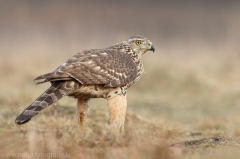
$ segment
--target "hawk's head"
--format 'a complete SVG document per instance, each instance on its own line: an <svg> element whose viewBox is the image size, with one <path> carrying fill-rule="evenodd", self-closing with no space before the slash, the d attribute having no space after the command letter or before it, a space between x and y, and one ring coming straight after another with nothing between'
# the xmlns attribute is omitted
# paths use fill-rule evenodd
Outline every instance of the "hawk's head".
<svg viewBox="0 0 240 159"><path fill-rule="evenodd" d="M153 51L154 53L155 49L153 43L147 38L141 37L143 36L135 35L137 36L133 36L126 41L131 47L135 52L143 54L148 51Z"/></svg>

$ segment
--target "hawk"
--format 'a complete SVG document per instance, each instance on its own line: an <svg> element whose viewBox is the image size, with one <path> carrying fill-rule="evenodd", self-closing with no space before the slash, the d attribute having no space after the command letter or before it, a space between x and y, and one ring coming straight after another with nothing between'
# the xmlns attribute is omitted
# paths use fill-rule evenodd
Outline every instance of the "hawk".
<svg viewBox="0 0 240 159"><path fill-rule="evenodd" d="M113 123L117 124L119 128L123 128L126 109L121 105L126 105L126 93L127 89L137 82L144 72L143 64L141 62L141 56L148 51L155 51L154 45L152 43L149 39L142 36L133 36L127 40L102 49L95 49L85 50L74 55L64 63L58 67L55 71L39 76L34 80L42 80L38 84L50 82L51 86L16 118L15 123L19 125L26 123L34 116L38 114L43 109L58 101L60 99L65 96L73 97L77 99L77 118L80 125L83 128L85 118L88 108L88 101L92 98L104 98L108 100L110 117Z"/></svg>

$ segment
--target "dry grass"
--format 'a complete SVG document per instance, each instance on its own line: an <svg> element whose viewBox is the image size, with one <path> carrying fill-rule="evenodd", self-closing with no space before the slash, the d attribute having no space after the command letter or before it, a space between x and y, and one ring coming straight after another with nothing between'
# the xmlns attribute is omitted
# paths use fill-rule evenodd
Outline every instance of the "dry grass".
<svg viewBox="0 0 240 159"><path fill-rule="evenodd" d="M39 153L56 153L54 158L65 158L59 155L69 155L73 158L84 158L88 159L103 158L141 158L161 158L165 159L190 158L197 159L220 158L238 158L239 154L240 122L240 76L239 71L240 65L239 28L240 22L236 21L239 16L239 9L237 5L226 5L230 8L224 8L225 5L220 5L213 8L208 8L203 5L199 7L188 5L173 5L165 3L142 3L136 6L132 2L127 6L123 4L99 3L95 7L90 3L81 3L75 0L71 3L50 1L39 3L6 3L0 5L1 11L9 14L1 14L0 21L3 26L1 34L4 38L0 39L0 131L0 158L6 155L21 155L4 157L9 158L38 158ZM108 114L105 100L99 99L91 100L89 112L84 132L80 130L75 119L75 100L67 97L44 110L35 117L28 123L20 127L13 123L18 114L42 93L49 85L36 85L32 80L37 76L51 71L77 51L88 48L103 47L127 38L133 34L141 33L151 39L156 46L156 54L149 53L144 55L143 60L146 72L138 84L128 90L128 110L124 133L116 136L108 131ZM143 24L139 11L144 8L146 14L142 15L147 19ZM122 9L124 5L124 14L119 14ZM25 153L36 156L27 157ZM129 27L126 22L131 22Z"/></svg>
<svg viewBox="0 0 240 159"><path fill-rule="evenodd" d="M47 85L36 86L31 80L35 75L40 59L29 61L19 69L18 67L26 57L22 56L21 59L13 57L4 60L1 66L1 73L4 74L1 84L1 95L0 104L2 108L0 112L1 122L0 121L1 129L0 134L2 141L0 144L2 155L22 153L20 158L24 158L24 153L65 153L69 154L74 158L178 158L223 158L238 155L239 141L239 117L238 113L240 100L239 97L238 83L239 77L235 65L239 66L237 57L233 56L232 59L226 59L224 54L213 66L221 65L221 68L216 69L211 67L208 69L204 68L210 66L202 59L196 58L190 59L201 65L193 65L184 63L184 59L163 55L158 60L159 55L148 53L145 57L144 61L146 68L146 73L139 83L128 91L129 107L126 121L126 130L123 134L116 136L107 131L108 116L106 102L98 99L92 100L90 109L86 123L86 128L83 132L78 128L75 118L75 100L68 98L63 99L56 104L44 110L27 124L19 127L14 124L15 117L45 89ZM43 71L48 70L48 60L46 60L46 65L41 68ZM230 67L227 73L227 78L225 75L225 67Z"/></svg>

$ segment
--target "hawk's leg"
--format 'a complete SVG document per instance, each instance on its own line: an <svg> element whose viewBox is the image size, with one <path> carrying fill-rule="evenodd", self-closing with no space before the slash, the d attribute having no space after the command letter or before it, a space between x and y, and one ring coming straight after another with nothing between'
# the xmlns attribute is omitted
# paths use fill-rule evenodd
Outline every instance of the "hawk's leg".
<svg viewBox="0 0 240 159"><path fill-rule="evenodd" d="M77 101L78 99L77 104L77 109L76 113L78 122L81 129L83 130L84 128L84 123L86 119L87 115L87 112L89 108L88 104L89 100L90 99L78 98Z"/></svg>
<svg viewBox="0 0 240 159"><path fill-rule="evenodd" d="M125 120L127 105L127 99L126 95L118 95L112 98L108 99L107 98L108 104L108 106L110 118L111 129L114 130L118 131L123 132L124 128L124 124Z"/></svg>

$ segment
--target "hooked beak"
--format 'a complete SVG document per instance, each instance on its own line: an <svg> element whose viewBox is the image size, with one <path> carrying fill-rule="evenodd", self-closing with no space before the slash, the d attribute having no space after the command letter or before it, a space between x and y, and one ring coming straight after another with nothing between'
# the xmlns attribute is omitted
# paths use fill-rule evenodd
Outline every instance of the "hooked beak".
<svg viewBox="0 0 240 159"><path fill-rule="evenodd" d="M149 44L148 50L151 51L153 51L154 54L155 48L154 46L151 41Z"/></svg>

